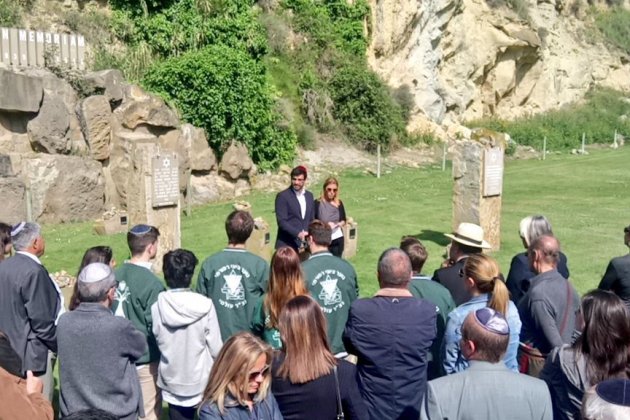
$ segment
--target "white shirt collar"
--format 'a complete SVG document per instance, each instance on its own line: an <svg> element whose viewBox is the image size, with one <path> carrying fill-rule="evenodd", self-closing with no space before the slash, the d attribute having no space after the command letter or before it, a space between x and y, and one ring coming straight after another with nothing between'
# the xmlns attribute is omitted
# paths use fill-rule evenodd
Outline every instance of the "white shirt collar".
<svg viewBox="0 0 630 420"><path fill-rule="evenodd" d="M151 271L152 269L152 264L151 262L147 262L141 261L133 262L130 260L129 260L125 262L127 263L134 264L134 265L142 267L147 269Z"/></svg>
<svg viewBox="0 0 630 420"><path fill-rule="evenodd" d="M24 255L28 257L40 265L42 265L42 264L39 258L35 255L25 251L17 251L16 254L20 254Z"/></svg>

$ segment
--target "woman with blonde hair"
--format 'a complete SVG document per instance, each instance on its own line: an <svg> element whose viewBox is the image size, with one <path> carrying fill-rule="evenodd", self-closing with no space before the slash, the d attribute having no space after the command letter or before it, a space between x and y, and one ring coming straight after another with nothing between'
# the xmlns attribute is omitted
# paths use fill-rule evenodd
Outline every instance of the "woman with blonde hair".
<svg viewBox="0 0 630 420"><path fill-rule="evenodd" d="M255 310L252 325L252 332L276 349L281 348L282 344L278 327L278 321L280 313L287 302L294 297L300 295L308 295L299 257L296 251L289 247L280 247L273 255L270 266L270 273L267 292L261 298Z"/></svg>
<svg viewBox="0 0 630 420"><path fill-rule="evenodd" d="M325 180L322 193L319 199L315 201L315 205L314 210L315 218L330 225L332 231L332 240L329 249L332 254L338 257L342 256L344 248L344 239L342 229L346 222L346 215L343 203L339 198L339 182L335 177L330 177Z"/></svg>
<svg viewBox="0 0 630 420"><path fill-rule="evenodd" d="M271 362L271 348L251 334L244 332L235 335L228 339L221 350L212 368L200 407L199 420L213 420L217 419L234 420L283 420L275 399L270 391L269 363Z"/></svg>
<svg viewBox="0 0 630 420"><path fill-rule="evenodd" d="M521 326L521 321L516 306L509 298L509 292L500 275L500 269L498 263L491 257L481 254L474 254L469 256L460 272L460 277L472 297L470 300L460 305L449 314L446 329L444 341L443 366L447 374L458 372L464 370L468 367L468 362L464 358L460 349L461 327L467 315L472 311L485 307L489 307L500 313L507 319L510 330L510 338L508 348L504 358L505 365L513 371L518 372L517 356Z"/></svg>
<svg viewBox="0 0 630 420"><path fill-rule="evenodd" d="M368 415L359 391L355 366L347 361L336 359L330 349L327 339L327 329L326 320L319 305L310 296L297 296L289 301L281 312L279 320L279 328L283 345L283 349L274 360L272 367L272 389L285 420L335 420L342 412L346 419L367 419Z"/></svg>

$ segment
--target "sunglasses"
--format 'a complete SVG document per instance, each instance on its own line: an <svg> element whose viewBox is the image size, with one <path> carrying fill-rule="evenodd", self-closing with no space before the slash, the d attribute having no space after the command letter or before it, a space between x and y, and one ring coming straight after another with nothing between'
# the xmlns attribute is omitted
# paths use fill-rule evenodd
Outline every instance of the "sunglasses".
<svg viewBox="0 0 630 420"><path fill-rule="evenodd" d="M326 188L326 191L329 192L337 192L337 188Z"/></svg>
<svg viewBox="0 0 630 420"><path fill-rule="evenodd" d="M254 381L260 376L264 377L268 372L269 370L269 365L265 365L265 366L262 370L249 373L249 381L252 382Z"/></svg>

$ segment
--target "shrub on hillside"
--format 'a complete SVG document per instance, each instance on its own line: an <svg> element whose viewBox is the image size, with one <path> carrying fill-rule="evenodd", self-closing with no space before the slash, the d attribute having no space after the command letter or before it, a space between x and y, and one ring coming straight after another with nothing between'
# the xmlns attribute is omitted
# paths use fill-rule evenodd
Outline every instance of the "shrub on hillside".
<svg viewBox="0 0 630 420"><path fill-rule="evenodd" d="M561 109L523 119L508 121L496 119L486 119L468 123L472 127L484 127L499 131L508 133L517 144L532 146L537 149L542 149L543 139L547 137L547 148L553 150L579 148L583 133L587 144L612 142L615 130L620 134L626 137L630 136L630 103L618 92L608 89L599 89L590 92L586 95L584 103L567 106Z"/></svg>
<svg viewBox="0 0 630 420"><path fill-rule="evenodd" d="M622 7L616 7L607 11L603 11L596 14L595 21L597 27L607 41L627 53L630 53L630 11Z"/></svg>
<svg viewBox="0 0 630 420"><path fill-rule="evenodd" d="M391 142L398 143L405 134L405 122L402 109L391 97L387 88L377 75L358 63L349 63L338 69L330 81L330 90L334 105L333 112L336 119L346 124L346 131L351 140L362 145L369 150L374 150L378 143L387 147Z"/></svg>
<svg viewBox="0 0 630 420"><path fill-rule="evenodd" d="M278 128L278 116L273 111L274 105L266 79L264 66L242 50L228 47L224 45L212 45L198 51L185 53L178 57L168 59L154 66L144 77L143 84L151 91L160 93L175 104L186 121L206 129L211 147L220 152L233 139L243 141L248 147L254 160L263 170L291 160L295 152L296 140L294 132Z"/></svg>

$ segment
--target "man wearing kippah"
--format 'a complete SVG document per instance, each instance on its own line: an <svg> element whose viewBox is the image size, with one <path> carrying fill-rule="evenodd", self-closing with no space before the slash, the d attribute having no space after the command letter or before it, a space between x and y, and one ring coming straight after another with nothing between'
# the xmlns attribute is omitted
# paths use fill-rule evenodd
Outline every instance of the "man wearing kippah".
<svg viewBox="0 0 630 420"><path fill-rule="evenodd" d="M54 384L53 369L54 353L57 349L57 341L56 320L63 307L56 285L39 259L45 253L45 243L39 224L22 221L13 227L11 234L13 244L16 254L0 264L0 328L8 337L12 347L21 359L21 373L25 377L27 371L32 371L34 375L40 377L44 384L43 395L52 402Z"/></svg>
<svg viewBox="0 0 630 420"><path fill-rule="evenodd" d="M526 420L553 420L553 414L550 393L545 383L538 379L509 370L501 360L508 347L510 330L507 321L501 314L490 308L485 307L470 313L466 318L462 327L461 349L470 364L467 370L440 378L428 382L427 390L420 412L420 420L495 419Z"/></svg>
<svg viewBox="0 0 630 420"><path fill-rule="evenodd" d="M90 408L97 408L110 412L120 419L135 420L142 412L140 384L134 362L144 354L147 348L145 335L128 320L114 316L110 309L115 297L117 283L115 275L109 265L101 263L93 263L86 266L80 273L77 280L77 289L81 304L74 310L64 314L60 317L58 329L59 368L60 390L60 410L63 417L75 412Z"/></svg>
<svg viewBox="0 0 630 420"><path fill-rule="evenodd" d="M116 277L119 283L113 308L115 314L127 318L143 333L147 340L148 349L136 362L141 388L146 419L153 420L160 419L162 404L161 395L157 386L158 365L160 358L160 353L152 329L151 306L157 302L157 296L166 289L159 278L151 271L152 263L157 254L159 232L157 228L143 224L134 226L128 233L127 240L132 257L116 270Z"/></svg>

